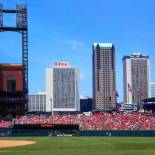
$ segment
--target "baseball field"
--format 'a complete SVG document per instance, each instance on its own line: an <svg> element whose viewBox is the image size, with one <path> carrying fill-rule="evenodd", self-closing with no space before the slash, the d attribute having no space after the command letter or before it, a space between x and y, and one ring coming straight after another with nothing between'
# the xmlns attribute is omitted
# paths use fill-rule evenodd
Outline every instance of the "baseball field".
<svg viewBox="0 0 155 155"><path fill-rule="evenodd" d="M155 138L151 138L131 137L16 137L12 138L0 138L0 155L154 155L155 153ZM14 146L10 146L9 144L14 144ZM18 145L23 145L21 146L15 146L15 144Z"/></svg>

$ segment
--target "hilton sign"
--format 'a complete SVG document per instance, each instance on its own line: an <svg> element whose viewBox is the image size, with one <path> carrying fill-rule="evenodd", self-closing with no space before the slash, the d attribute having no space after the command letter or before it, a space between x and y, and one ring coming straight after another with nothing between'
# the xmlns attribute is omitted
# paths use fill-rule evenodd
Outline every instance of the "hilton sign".
<svg viewBox="0 0 155 155"><path fill-rule="evenodd" d="M69 67L70 66L69 62L54 62L54 67Z"/></svg>

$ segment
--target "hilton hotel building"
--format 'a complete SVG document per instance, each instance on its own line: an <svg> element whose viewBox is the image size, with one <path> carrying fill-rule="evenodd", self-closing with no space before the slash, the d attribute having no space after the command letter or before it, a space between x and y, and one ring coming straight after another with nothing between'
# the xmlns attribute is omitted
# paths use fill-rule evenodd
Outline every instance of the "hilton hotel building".
<svg viewBox="0 0 155 155"><path fill-rule="evenodd" d="M47 96L46 103L46 110L47 112L51 112L51 111L55 113L60 112L73 112L80 111L80 106L79 87L79 69L76 68L71 66L68 62L55 62L53 66L53 68L47 68L46 71L46 98Z"/></svg>
<svg viewBox="0 0 155 155"><path fill-rule="evenodd" d="M113 44L111 43L94 43L93 48L93 108L94 110L105 111L110 111L115 109L116 107L116 93L115 74L115 48Z"/></svg>

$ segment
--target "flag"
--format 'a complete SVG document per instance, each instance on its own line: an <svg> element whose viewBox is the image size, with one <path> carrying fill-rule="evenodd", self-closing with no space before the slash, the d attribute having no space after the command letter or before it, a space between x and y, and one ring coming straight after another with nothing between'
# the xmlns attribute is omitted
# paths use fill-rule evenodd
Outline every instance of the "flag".
<svg viewBox="0 0 155 155"><path fill-rule="evenodd" d="M119 94L117 90L115 92L115 96L118 97L119 97Z"/></svg>
<svg viewBox="0 0 155 155"><path fill-rule="evenodd" d="M131 94L133 90L131 86L130 85L129 83L128 86L128 90Z"/></svg>
<svg viewBox="0 0 155 155"><path fill-rule="evenodd" d="M117 90L113 91L113 96L119 97L119 94Z"/></svg>

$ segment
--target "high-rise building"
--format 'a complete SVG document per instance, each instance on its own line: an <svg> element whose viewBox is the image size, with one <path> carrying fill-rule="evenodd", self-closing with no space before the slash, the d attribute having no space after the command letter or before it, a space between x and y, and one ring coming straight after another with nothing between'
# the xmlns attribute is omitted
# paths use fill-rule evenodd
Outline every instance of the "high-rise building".
<svg viewBox="0 0 155 155"><path fill-rule="evenodd" d="M123 59L123 73L124 91L124 102L127 103L134 103L140 105L140 104L142 101L142 99L150 97L150 63L149 56L146 56L139 53L134 53L130 56L124 56Z"/></svg>
<svg viewBox="0 0 155 155"><path fill-rule="evenodd" d="M32 112L36 111L45 112L46 110L46 93L44 92L38 92L37 94L29 95L28 96L28 112Z"/></svg>
<svg viewBox="0 0 155 155"><path fill-rule="evenodd" d="M155 82L151 82L151 97L155 97Z"/></svg>
<svg viewBox="0 0 155 155"><path fill-rule="evenodd" d="M93 109L95 110L110 111L115 109L116 107L116 93L115 74L115 48L113 44L111 43L94 43L93 48Z"/></svg>
<svg viewBox="0 0 155 155"><path fill-rule="evenodd" d="M79 87L79 69L76 68L71 66L68 62L55 62L53 66L53 68L50 68L46 69L46 93L47 97L46 106L46 111L48 112L52 111L53 112L71 112L80 111L80 106Z"/></svg>

